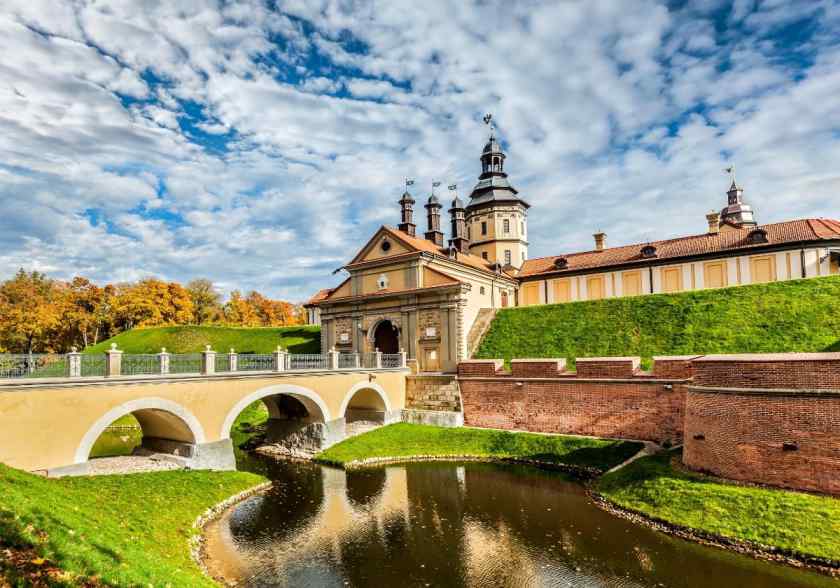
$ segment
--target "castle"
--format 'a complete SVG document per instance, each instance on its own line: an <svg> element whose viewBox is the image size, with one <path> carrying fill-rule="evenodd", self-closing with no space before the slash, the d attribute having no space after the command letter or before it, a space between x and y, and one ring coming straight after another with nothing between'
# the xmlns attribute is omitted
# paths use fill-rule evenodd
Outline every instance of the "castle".
<svg viewBox="0 0 840 588"><path fill-rule="evenodd" d="M530 206L511 184L504 169L506 156L492 131L480 155L481 173L466 205L456 195L448 210L452 228L446 245L441 227L442 204L434 193L426 201L427 230L419 238L413 214L416 201L407 189L400 199L401 218L397 228L382 226L345 267L350 276L336 287L318 292L306 305L310 322L322 325L322 351L395 353L403 349L423 372L452 372L473 350L468 348L499 308L687 291L840 274L840 220L803 219L758 226L752 207L744 201L742 189L732 180L724 209L706 215L708 230L703 234L608 248L605 233L594 234L594 250L528 259L527 216Z"/></svg>

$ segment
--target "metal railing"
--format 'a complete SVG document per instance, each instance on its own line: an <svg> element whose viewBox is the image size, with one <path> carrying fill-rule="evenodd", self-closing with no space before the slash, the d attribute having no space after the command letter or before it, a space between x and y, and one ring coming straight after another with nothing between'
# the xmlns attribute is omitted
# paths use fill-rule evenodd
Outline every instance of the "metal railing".
<svg viewBox="0 0 840 588"><path fill-rule="evenodd" d="M395 354L386 354L382 353L381 366L383 368L397 368L401 367L402 361L402 354L399 353Z"/></svg>
<svg viewBox="0 0 840 588"><path fill-rule="evenodd" d="M325 370L330 368L330 359L329 355L315 354L291 354L287 356L287 370Z"/></svg>
<svg viewBox="0 0 840 588"><path fill-rule="evenodd" d="M163 351L158 354L125 354L113 348L104 354L89 354L73 352L66 354L0 354L0 379L126 376L140 375L197 374L236 372L275 372L315 370L320 371L366 369L392 369L405 367L405 353L387 354L378 352L366 353L339 353L334 351L324 354L289 354L282 350L269 354L255 354L217 353L210 350L204 353L172 354Z"/></svg>
<svg viewBox="0 0 840 588"><path fill-rule="evenodd" d="M161 373L160 357L156 354L127 354L122 356L121 365L121 375L136 375L159 374Z"/></svg>
<svg viewBox="0 0 840 588"><path fill-rule="evenodd" d="M169 357L169 373L174 374L201 373L202 369L202 356L199 352L192 354L171 354Z"/></svg>
<svg viewBox="0 0 840 588"><path fill-rule="evenodd" d="M268 371L274 369L274 358L272 354L238 354L238 371Z"/></svg>

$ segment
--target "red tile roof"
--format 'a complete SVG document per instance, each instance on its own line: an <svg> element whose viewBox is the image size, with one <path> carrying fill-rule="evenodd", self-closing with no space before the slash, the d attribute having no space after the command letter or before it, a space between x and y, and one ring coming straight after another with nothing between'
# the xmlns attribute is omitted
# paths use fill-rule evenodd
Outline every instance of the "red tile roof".
<svg viewBox="0 0 840 588"><path fill-rule="evenodd" d="M654 260L672 259L752 249L775 245L826 240L840 240L840 221L828 219L804 219L764 225L750 229L733 229L714 234L704 234L610 248L599 251L589 251L531 259L524 263L517 277L522 278L545 274L561 274L597 268ZM767 242L754 243L747 238L754 229L766 230ZM656 249L656 256L652 258L643 257L641 251L645 245L653 245ZM568 263L565 269L557 269L554 261L564 257Z"/></svg>
<svg viewBox="0 0 840 588"><path fill-rule="evenodd" d="M449 288L462 284L459 280L452 279L452 281L432 286L406 289L405 290L385 289L365 294L329 298L328 303L339 302L345 302L358 299L367 299L377 297L386 297L394 295L402 295L410 293L418 293L443 289ZM319 303L325 301L323 298Z"/></svg>
<svg viewBox="0 0 840 588"><path fill-rule="evenodd" d="M326 288L320 290L309 299L303 306L315 305L319 302L327 298L334 290L333 288Z"/></svg>
<svg viewBox="0 0 840 588"><path fill-rule="evenodd" d="M478 256L467 253L458 252L454 260L449 258L448 247L440 247L428 240L414 236L389 226L384 226L381 228L388 232L395 238L403 242L409 247L418 251L422 251L434 254L449 259L454 262L469 266L483 271L495 274L492 263ZM357 265L353 262L347 266L350 267ZM510 278L511 276L503 273L503 275Z"/></svg>

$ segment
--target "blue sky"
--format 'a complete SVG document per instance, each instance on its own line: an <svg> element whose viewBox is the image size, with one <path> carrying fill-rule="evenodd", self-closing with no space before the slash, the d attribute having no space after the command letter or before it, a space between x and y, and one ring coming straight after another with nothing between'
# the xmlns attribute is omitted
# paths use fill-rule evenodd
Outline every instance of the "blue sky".
<svg viewBox="0 0 840 588"><path fill-rule="evenodd" d="M532 205L529 222L532 257L591 248L592 232L604 230L610 246L704 231L706 212L723 206L728 180L722 169L732 162L761 223L805 217L840 217L840 3L833 1L758 1L470 2L462 0L409 3L304 1L190 2L11 0L0 9L0 194L0 278L25 266L63 279L82 274L101 282L133 280L150 275L181 281L207 276L226 292L237 287L298 301L339 279L330 272L347 260L380 224L396 224L404 178L412 177L417 200L427 198L433 181L457 185L465 196L479 173L478 155L487 135L481 116L492 111L505 147L512 182Z"/></svg>

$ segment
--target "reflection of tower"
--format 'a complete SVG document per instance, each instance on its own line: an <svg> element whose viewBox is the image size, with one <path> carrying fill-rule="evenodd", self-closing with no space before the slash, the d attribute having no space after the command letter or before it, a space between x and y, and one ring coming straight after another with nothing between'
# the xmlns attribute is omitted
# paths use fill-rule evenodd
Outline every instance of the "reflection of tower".
<svg viewBox="0 0 840 588"><path fill-rule="evenodd" d="M504 170L505 154L495 136L495 129L491 125L491 133L481 155L482 172L470 196L470 200L466 208L467 236L470 242L470 252L491 262L519 268L527 257L527 209L531 206L517 196L518 192L510 183ZM488 115L484 121L490 123L492 117Z"/></svg>

